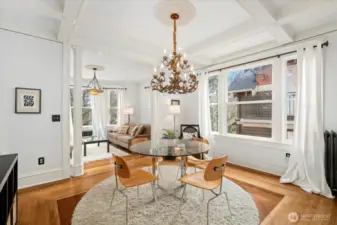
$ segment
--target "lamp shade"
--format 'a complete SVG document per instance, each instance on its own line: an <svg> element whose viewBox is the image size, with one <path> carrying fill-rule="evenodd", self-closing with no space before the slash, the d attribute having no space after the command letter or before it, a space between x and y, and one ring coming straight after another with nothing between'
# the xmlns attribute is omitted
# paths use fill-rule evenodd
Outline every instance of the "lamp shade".
<svg viewBox="0 0 337 225"><path fill-rule="evenodd" d="M130 108L125 108L124 110L124 114L133 115L134 113L134 108L132 108L128 107Z"/></svg>
<svg viewBox="0 0 337 225"><path fill-rule="evenodd" d="M172 114L180 114L180 106L178 105L171 105L169 109L171 115Z"/></svg>

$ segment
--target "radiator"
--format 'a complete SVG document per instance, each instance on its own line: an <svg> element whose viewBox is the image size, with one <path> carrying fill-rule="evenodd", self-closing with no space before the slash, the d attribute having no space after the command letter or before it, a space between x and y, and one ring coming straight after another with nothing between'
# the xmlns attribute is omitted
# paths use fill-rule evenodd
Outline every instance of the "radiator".
<svg viewBox="0 0 337 225"><path fill-rule="evenodd" d="M326 179L330 188L331 188L332 192L334 196L337 196L337 136L336 132L332 131L326 131L324 132L325 146L325 169Z"/></svg>

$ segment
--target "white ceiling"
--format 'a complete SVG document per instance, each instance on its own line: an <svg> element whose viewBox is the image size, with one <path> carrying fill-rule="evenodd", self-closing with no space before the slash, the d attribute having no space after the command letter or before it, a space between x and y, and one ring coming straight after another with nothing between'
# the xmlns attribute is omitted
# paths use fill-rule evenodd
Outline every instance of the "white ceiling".
<svg viewBox="0 0 337 225"><path fill-rule="evenodd" d="M83 46L87 51L84 56L84 63L92 64L97 62L110 69L103 74L104 79L125 80L140 80L151 77L152 67L158 64L164 48L172 49L172 27L165 26L156 19L154 11L157 0L0 0L0 27L58 41L69 41L74 45ZM191 62L198 66L218 62L236 52L272 46L277 46L320 33L329 31L337 28L337 0L190 0L196 8L196 17L187 25L183 27L178 27L178 46L186 51Z"/></svg>

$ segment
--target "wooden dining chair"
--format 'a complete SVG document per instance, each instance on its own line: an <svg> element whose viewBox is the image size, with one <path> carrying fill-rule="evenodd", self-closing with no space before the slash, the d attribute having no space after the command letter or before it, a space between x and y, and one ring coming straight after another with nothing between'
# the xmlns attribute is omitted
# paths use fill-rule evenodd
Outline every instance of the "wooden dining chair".
<svg viewBox="0 0 337 225"><path fill-rule="evenodd" d="M232 213L231 211L227 193L222 191L223 181L223 172L224 174L226 164L228 160L228 156L223 156L216 158L212 159L207 165L205 170L187 175L179 179L183 184L184 182L184 187L180 205L178 213L180 212L187 185L190 185L199 188L203 190L208 190L212 192L215 196L208 200L207 207L207 225L209 224L209 208L210 202L224 194L226 198L227 202L228 209L232 218ZM219 193L214 191L220 186Z"/></svg>
<svg viewBox="0 0 337 225"><path fill-rule="evenodd" d="M202 170L206 169L207 165L211 160L203 159L199 159L193 156L188 156L184 163L186 168L191 167L192 167L196 170L194 171L197 172L197 168ZM195 138L191 139L194 141L201 142L207 144L209 144L209 141L205 139L201 138ZM178 169L176 178L177 180L180 170L180 166L178 166ZM181 157L177 157L176 160L180 162L181 159L182 161Z"/></svg>
<svg viewBox="0 0 337 225"><path fill-rule="evenodd" d="M126 224L128 224L128 197L124 192L127 188L131 188L137 186L137 194L139 198L139 186L146 184L151 183L153 198L156 205L158 211L156 190L154 186L153 181L159 180L158 179L158 178L152 174L148 172L141 169L136 169L130 170L128 165L126 162L123 158L113 154L114 159L115 171L115 184L116 186L113 192L110 207L111 208L116 191L122 194L126 199ZM119 183L123 185L124 187L123 189L119 189Z"/></svg>

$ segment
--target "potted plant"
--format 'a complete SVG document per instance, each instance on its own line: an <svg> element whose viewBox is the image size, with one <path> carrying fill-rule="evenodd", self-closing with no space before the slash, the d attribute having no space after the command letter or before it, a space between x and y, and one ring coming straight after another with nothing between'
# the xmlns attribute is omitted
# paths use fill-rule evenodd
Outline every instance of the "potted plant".
<svg viewBox="0 0 337 225"><path fill-rule="evenodd" d="M176 139L176 136L175 131L167 129L163 129L164 133L162 135L162 139Z"/></svg>

